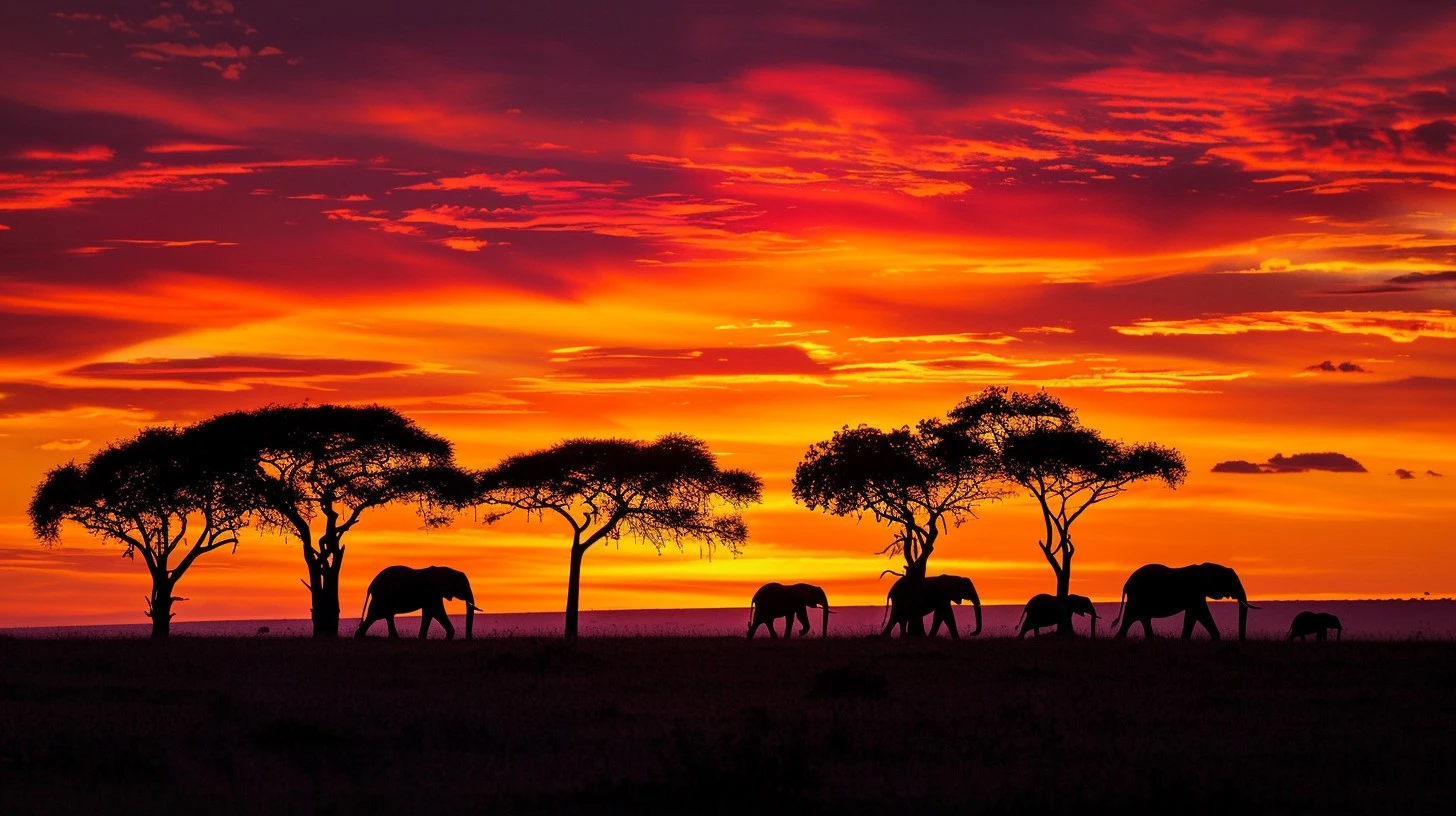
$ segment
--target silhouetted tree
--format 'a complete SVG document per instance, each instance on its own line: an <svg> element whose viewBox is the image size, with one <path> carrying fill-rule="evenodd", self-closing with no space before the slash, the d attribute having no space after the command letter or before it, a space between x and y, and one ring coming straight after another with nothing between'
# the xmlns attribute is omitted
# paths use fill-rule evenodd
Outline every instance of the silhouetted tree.
<svg viewBox="0 0 1456 816"><path fill-rule="evenodd" d="M81 466L73 462L50 470L36 490L28 510L33 530L42 543L53 546L59 543L63 521L74 521L92 535L124 545L123 557L134 558L140 552L152 582L146 614L152 619L152 638L168 637L176 588L185 571L202 555L227 546L236 547L238 530L243 527L247 505L236 478L217 469L190 431L152 427L131 438L108 446Z"/></svg>
<svg viewBox="0 0 1456 816"><path fill-rule="evenodd" d="M889 431L863 426L841 429L829 440L812 445L796 469L791 490L796 500L813 510L821 509L833 515L861 517L866 513L895 530L893 540L880 554L904 556L906 581L922 582L939 535L952 524L957 526L974 515L974 508L984 501L998 498L1005 492L997 483L996 461L988 444L972 437L952 432L938 419L922 420L914 430L904 427ZM923 621L916 617L908 634L924 635Z"/></svg>
<svg viewBox="0 0 1456 816"><path fill-rule="evenodd" d="M216 416L196 426L208 447L228 462L228 468L244 475L252 515L263 528L298 537L307 569L314 638L337 638L340 613L338 581L346 549L343 540L367 510L397 502L414 502L427 528L449 524L452 510L469 501L474 493L474 477L456 467L450 442L427 432L393 409L379 406L358 407L323 404L315 406L271 406Z"/></svg>
<svg viewBox="0 0 1456 816"><path fill-rule="evenodd" d="M1058 634L1072 634L1067 602L1075 546L1071 526L1092 506L1119 495L1136 482L1155 479L1174 489L1186 479L1187 471L1182 454L1171 448L1149 443L1128 445L1103 438L1098 431L1080 425L1075 410L1044 390L1033 393L1014 392L1004 387L990 387L950 411L950 425L967 439L982 442L994 451L1002 477L1022 488L1037 502L1045 525L1044 537L1037 544L1056 575L1059 616Z"/></svg>
<svg viewBox="0 0 1456 816"><path fill-rule="evenodd" d="M737 556L748 535L740 510L761 500L762 482L748 471L721 469L704 442L682 434L667 434L652 442L617 439L572 439L540 451L512 456L479 476L483 503L524 511L541 519L548 511L564 518L572 530L566 610L565 637L569 640L577 637L581 563L586 552L600 540L619 540L624 533L654 546L659 552L670 543L682 549L684 540L696 540L706 545L708 554L719 544Z"/></svg>

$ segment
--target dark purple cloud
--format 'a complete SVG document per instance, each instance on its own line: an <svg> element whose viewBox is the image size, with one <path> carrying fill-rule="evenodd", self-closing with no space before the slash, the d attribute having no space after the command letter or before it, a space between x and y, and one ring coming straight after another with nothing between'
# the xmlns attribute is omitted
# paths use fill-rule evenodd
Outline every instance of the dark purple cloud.
<svg viewBox="0 0 1456 816"><path fill-rule="evenodd" d="M1210 472L1219 473L1252 474L1260 474L1270 472L1258 464L1243 460L1232 460L1215 464Z"/></svg>
<svg viewBox="0 0 1456 816"><path fill-rule="evenodd" d="M1388 283L1411 285L1429 285L1456 284L1456 270L1445 270L1447 271L1409 273L1388 279Z"/></svg>
<svg viewBox="0 0 1456 816"><path fill-rule="evenodd" d="M81 366L68 372L72 376L106 380L165 380L198 383L216 383L249 380L300 379L371 376L404 371L406 366L391 362L321 358L299 358L264 356L215 356L206 358L145 360L128 362L102 362Z"/></svg>
<svg viewBox="0 0 1456 816"><path fill-rule="evenodd" d="M1364 466L1352 458L1343 454L1334 452L1322 452L1320 453L1301 453L1286 457L1282 454L1276 454L1263 463L1255 463L1243 460L1232 460L1215 464L1211 471L1216 473L1255 474L1284 473L1299 473L1313 471L1352 473L1361 473L1368 472Z"/></svg>
<svg viewBox="0 0 1456 816"><path fill-rule="evenodd" d="M1343 362L1337 365L1328 359L1318 364L1312 365L1306 367L1306 371L1313 371L1347 373L1366 373L1368 370L1361 366L1352 362L1348 361Z"/></svg>
<svg viewBox="0 0 1456 816"><path fill-rule="evenodd" d="M1456 141L1456 123L1444 120L1439 120L1418 126L1411 131L1410 137L1430 153L1446 153Z"/></svg>

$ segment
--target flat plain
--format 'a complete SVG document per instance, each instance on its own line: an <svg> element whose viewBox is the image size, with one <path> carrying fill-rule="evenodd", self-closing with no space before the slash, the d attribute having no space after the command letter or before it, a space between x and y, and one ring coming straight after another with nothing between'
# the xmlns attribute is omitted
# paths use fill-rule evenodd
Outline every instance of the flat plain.
<svg viewBox="0 0 1456 816"><path fill-rule="evenodd" d="M1029 640L906 641L877 639L592 638L571 646L543 639L331 642L261 637L136 640L0 638L0 813L152 812L323 813L479 810L486 813L823 812L1018 813L1160 809L1170 812L1433 812L1448 807L1456 742L1456 645L1449 642L1356 642L1334 643Z"/></svg>

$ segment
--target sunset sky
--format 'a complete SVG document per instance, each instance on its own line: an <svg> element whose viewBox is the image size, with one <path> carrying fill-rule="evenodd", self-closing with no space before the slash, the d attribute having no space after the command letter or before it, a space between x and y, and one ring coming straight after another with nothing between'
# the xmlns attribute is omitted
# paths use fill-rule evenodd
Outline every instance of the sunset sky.
<svg viewBox="0 0 1456 816"><path fill-rule="evenodd" d="M938 4L827 2L425 4L177 0L170 2L5 3L0 16L0 626L142 620L145 571L72 526L52 551L30 536L24 506L45 471L149 424L172 424L272 402L379 402L456 442L458 460L472 468L570 436L698 434L730 465L759 472L767 487L741 558L623 545L586 556L582 609L742 605L765 580L821 582L835 604L883 602L886 529L796 507L787 484L806 447L846 424L896 426L939 414L989 384L1050 389L1111 437L1176 446L1191 471L1180 490L1147 485L1094 510L1078 525L1073 591L1112 601L1140 563L1218 561L1239 570L1252 599L1442 596L1456 592L1451 544L1456 475L1456 12L1449 2ZM446 531L423 532L407 509L367 516L349 544L341 603L351 617L375 571L392 562L466 569L487 612L561 609L568 557L562 524L514 520L488 527L465 515ZM297 545L249 532L236 554L209 554L183 580L177 620L308 616ZM1011 499L943 538L930 570L971 575L987 602L1017 602L1054 587L1033 505Z"/></svg>

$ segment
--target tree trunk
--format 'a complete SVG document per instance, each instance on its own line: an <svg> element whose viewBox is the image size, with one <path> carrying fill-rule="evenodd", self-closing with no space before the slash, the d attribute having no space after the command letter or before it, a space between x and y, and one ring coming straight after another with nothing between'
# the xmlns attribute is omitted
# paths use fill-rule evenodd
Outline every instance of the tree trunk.
<svg viewBox="0 0 1456 816"><path fill-rule="evenodd" d="M1059 619L1056 631L1057 635L1070 637L1075 635L1068 603L1068 599L1070 587L1070 571L1072 554L1064 548L1061 567L1057 572L1057 603Z"/></svg>
<svg viewBox="0 0 1456 816"><path fill-rule="evenodd" d="M337 639L340 619L340 605L338 589L338 568L321 565L320 569L311 578L310 592L312 605L311 612L314 639Z"/></svg>
<svg viewBox="0 0 1456 816"><path fill-rule="evenodd" d="M577 639L581 565L587 548L574 545L571 550L571 555L565 618L565 638L568 642Z"/></svg>
<svg viewBox="0 0 1456 816"><path fill-rule="evenodd" d="M154 575L152 593L149 602L150 608L147 614L152 620L151 639L165 639L169 637L170 629L170 621L173 615L172 583L165 575L159 576Z"/></svg>
<svg viewBox="0 0 1456 816"><path fill-rule="evenodd" d="M915 610L924 609L926 605L926 587L925 582L930 552L922 548L921 556L913 561L907 561L905 575L901 580L905 582L907 589L903 596L911 603L911 608L904 637L923 637L927 635L924 623L924 616L914 614Z"/></svg>
<svg viewBox="0 0 1456 816"><path fill-rule="evenodd" d="M338 639L340 617L339 579L342 563L343 549L336 540L326 535L320 538L317 552L306 557L310 571L311 618L313 627L312 637L316 639Z"/></svg>

